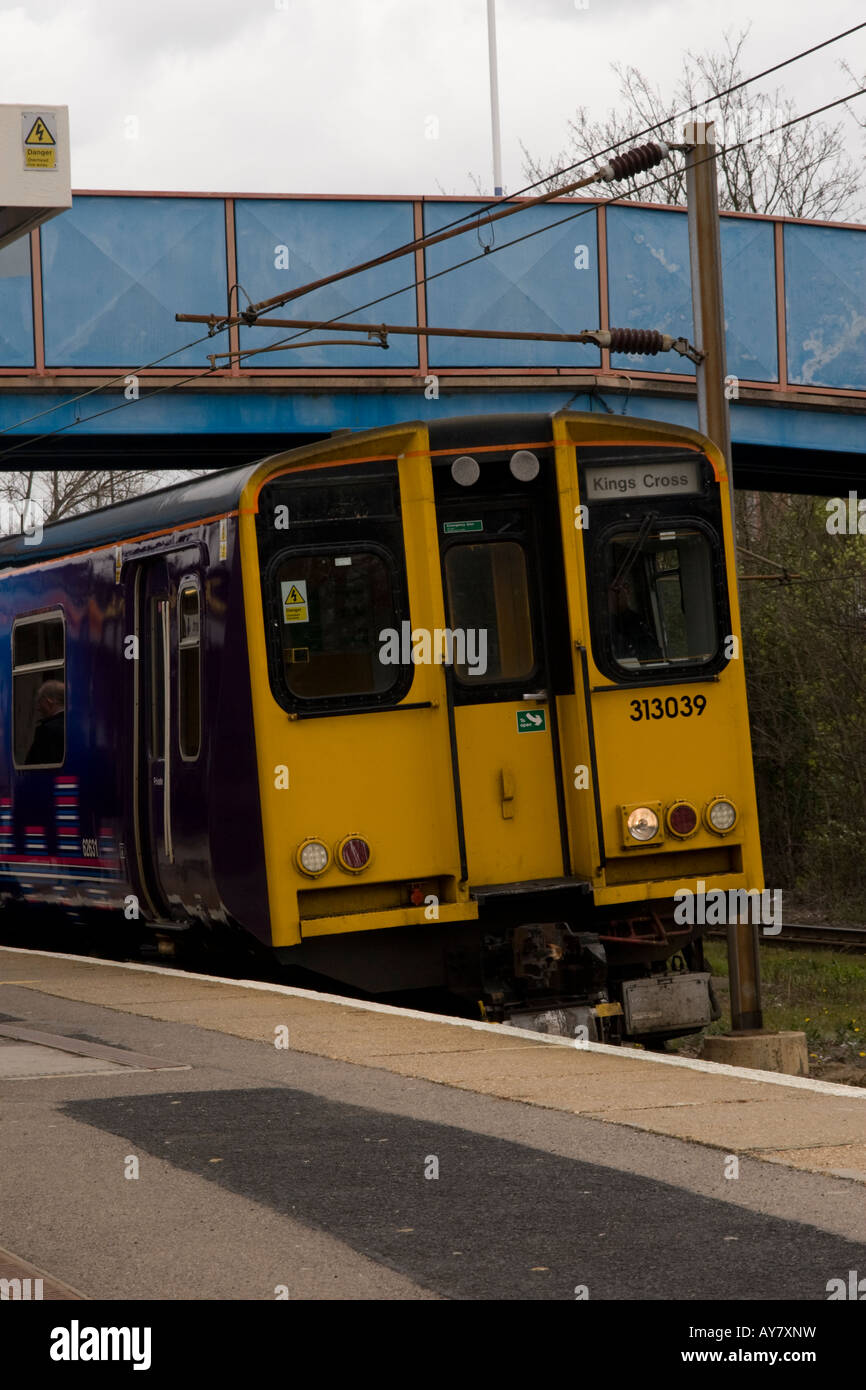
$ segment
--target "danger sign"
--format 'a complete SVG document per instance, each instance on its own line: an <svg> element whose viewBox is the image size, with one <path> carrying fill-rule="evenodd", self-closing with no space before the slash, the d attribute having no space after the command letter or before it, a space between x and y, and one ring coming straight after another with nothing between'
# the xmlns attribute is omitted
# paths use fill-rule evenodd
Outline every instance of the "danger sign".
<svg viewBox="0 0 866 1390"><path fill-rule="evenodd" d="M22 116L23 165L26 170L56 170L57 144L57 132L56 117L54 113L25 111Z"/></svg>
<svg viewBox="0 0 866 1390"><path fill-rule="evenodd" d="M304 623L308 621L307 586L307 581L298 580L281 582L281 596L285 623Z"/></svg>

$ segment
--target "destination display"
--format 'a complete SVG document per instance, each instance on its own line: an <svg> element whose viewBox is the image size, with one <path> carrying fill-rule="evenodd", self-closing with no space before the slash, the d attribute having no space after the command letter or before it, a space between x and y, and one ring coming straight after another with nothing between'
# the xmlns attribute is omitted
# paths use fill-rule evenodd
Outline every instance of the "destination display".
<svg viewBox="0 0 866 1390"><path fill-rule="evenodd" d="M686 460L670 464L643 463L602 467L586 467L584 474L584 497L587 502L614 500L620 496L639 498L691 494L701 491L699 462Z"/></svg>

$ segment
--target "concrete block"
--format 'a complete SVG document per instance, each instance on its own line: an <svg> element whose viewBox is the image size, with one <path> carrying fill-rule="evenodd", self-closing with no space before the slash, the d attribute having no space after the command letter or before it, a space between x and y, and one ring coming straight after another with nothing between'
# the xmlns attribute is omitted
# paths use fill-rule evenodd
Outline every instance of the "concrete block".
<svg viewBox="0 0 866 1390"><path fill-rule="evenodd" d="M741 1033L709 1036L704 1039L701 1055L704 1060L757 1070L772 1071L795 1076L809 1076L806 1036L804 1032L794 1031L776 1032L750 1031Z"/></svg>

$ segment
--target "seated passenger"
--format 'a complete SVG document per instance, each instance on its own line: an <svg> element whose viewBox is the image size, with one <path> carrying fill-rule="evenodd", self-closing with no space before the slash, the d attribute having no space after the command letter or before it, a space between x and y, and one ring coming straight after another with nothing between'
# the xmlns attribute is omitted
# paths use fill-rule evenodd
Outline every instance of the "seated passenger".
<svg viewBox="0 0 866 1390"><path fill-rule="evenodd" d="M65 698L64 683L58 680L46 680L37 690L34 704L36 720L36 726L32 742L25 760L25 765L56 765L63 762L65 750L64 706Z"/></svg>

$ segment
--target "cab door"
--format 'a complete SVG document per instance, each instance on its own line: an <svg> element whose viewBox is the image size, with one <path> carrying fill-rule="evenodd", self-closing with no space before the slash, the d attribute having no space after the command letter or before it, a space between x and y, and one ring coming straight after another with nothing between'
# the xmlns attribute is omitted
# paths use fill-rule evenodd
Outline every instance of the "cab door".
<svg viewBox="0 0 866 1390"><path fill-rule="evenodd" d="M470 887L537 882L562 878L570 873L565 829L555 694L551 679L549 615L551 609L550 580L541 561L538 510L529 499L472 495L465 499L441 495L437 508L446 616L452 644L452 662L446 667Z"/></svg>

